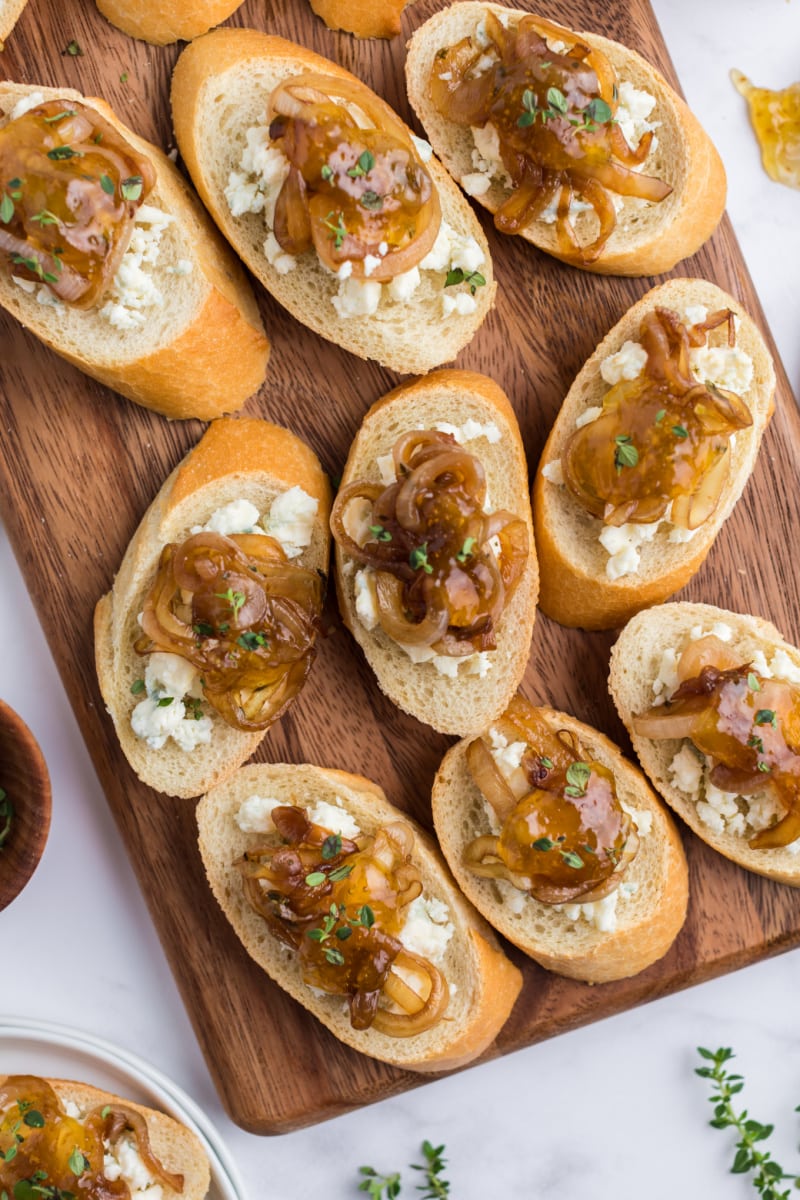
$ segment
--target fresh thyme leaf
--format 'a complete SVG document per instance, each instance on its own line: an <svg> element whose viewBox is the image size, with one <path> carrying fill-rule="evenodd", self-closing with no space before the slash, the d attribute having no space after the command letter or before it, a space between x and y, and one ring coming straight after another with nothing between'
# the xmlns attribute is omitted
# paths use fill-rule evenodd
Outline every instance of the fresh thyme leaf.
<svg viewBox="0 0 800 1200"><path fill-rule="evenodd" d="M354 166L348 169L347 175L353 178L361 177L369 173L373 168L375 164L375 160L373 155L368 149L362 152Z"/></svg>
<svg viewBox="0 0 800 1200"><path fill-rule="evenodd" d="M535 93L531 89L526 89L523 93L522 100L524 111L522 115L518 118L517 125L522 128L528 127L534 123L538 111L536 97Z"/></svg>
<svg viewBox="0 0 800 1200"><path fill-rule="evenodd" d="M115 185L112 179L106 174L101 174L100 179L101 188L107 195L114 195L115 189Z"/></svg>
<svg viewBox="0 0 800 1200"><path fill-rule="evenodd" d="M35 1109L31 1109L25 1113L23 1119L24 1123L31 1128L35 1128L39 1129L43 1128L45 1124L45 1120L41 1112Z"/></svg>
<svg viewBox="0 0 800 1200"><path fill-rule="evenodd" d="M345 961L344 954L334 947L330 946L325 948L324 955L326 960L330 965L339 966L344 965Z"/></svg>
<svg viewBox="0 0 800 1200"><path fill-rule="evenodd" d="M122 181L120 185L120 189L123 199L132 202L138 201L142 195L143 187L142 176L131 176Z"/></svg>
<svg viewBox="0 0 800 1200"><path fill-rule="evenodd" d="M770 725L775 728L777 725L777 717L774 710L766 709L759 709L756 713L754 719L754 723L759 726L766 725Z"/></svg>
<svg viewBox="0 0 800 1200"><path fill-rule="evenodd" d="M62 52L62 56L67 55L74 57L83 56L83 51L76 39L71 39L66 47Z"/></svg>
<svg viewBox="0 0 800 1200"><path fill-rule="evenodd" d="M584 865L583 861L579 855L572 851L560 850L560 854L566 865L574 869L581 869Z"/></svg>
<svg viewBox="0 0 800 1200"><path fill-rule="evenodd" d="M471 294L474 295L478 287L486 285L486 278L478 271L466 272L460 267L449 269L444 286L445 288L458 285L462 283L467 283L470 288Z"/></svg>
<svg viewBox="0 0 800 1200"><path fill-rule="evenodd" d="M547 92L547 101L549 106L557 113L562 115L567 113L568 107L567 99L563 92L557 87L550 87Z"/></svg>
<svg viewBox="0 0 800 1200"><path fill-rule="evenodd" d="M143 678L138 678L131 684L130 690L133 695L138 695L142 693L147 689Z"/></svg>
<svg viewBox="0 0 800 1200"><path fill-rule="evenodd" d="M614 458L614 464L618 472L627 467L634 467L638 464L639 458L638 450L632 443L632 439L630 435L618 435L615 439L616 446Z"/></svg>
<svg viewBox="0 0 800 1200"><path fill-rule="evenodd" d="M342 844L342 839L340 834L331 834L324 840L321 850L321 854L324 861L328 861L334 858L341 852Z"/></svg>
<svg viewBox="0 0 800 1200"><path fill-rule="evenodd" d="M334 242L335 249L340 249L347 234L347 230L343 220L343 216L341 212L337 214L337 221L335 225L332 220L335 214L332 209L327 215L323 222L326 228L330 229L330 237Z"/></svg>
<svg viewBox="0 0 800 1200"><path fill-rule="evenodd" d="M429 564L427 556L427 542L421 546L412 550L409 556L409 563L414 570L422 569L427 574L433 574L433 567Z"/></svg>
<svg viewBox="0 0 800 1200"><path fill-rule="evenodd" d="M754 692L757 692L761 690L761 686L756 673L750 672L747 677L747 681L749 689Z"/></svg>
<svg viewBox="0 0 800 1200"><path fill-rule="evenodd" d="M10 222L14 214L14 203L10 195L4 193L0 202L0 222L7 224Z"/></svg>
<svg viewBox="0 0 800 1200"><path fill-rule="evenodd" d="M306 875L305 880L306 885L310 887L315 887L325 883L326 881L326 876L323 872L315 871Z"/></svg>
<svg viewBox="0 0 800 1200"><path fill-rule="evenodd" d="M709 1079L712 1084L712 1093L709 1099L714 1108L714 1117L708 1124L717 1129L733 1128L739 1136L730 1173L741 1174L752 1172L751 1182L756 1191L766 1200L787 1200L790 1191L776 1191L777 1182L792 1183L795 1188L800 1188L800 1176L786 1173L770 1152L758 1144L767 1140L774 1131L773 1124L764 1125L749 1116L747 1110L736 1113L731 1103L732 1098L743 1090L745 1081L742 1075L726 1071L725 1066L735 1055L729 1047L714 1051L698 1046L698 1053L707 1065L695 1068L695 1073L702 1078Z"/></svg>
<svg viewBox="0 0 800 1200"><path fill-rule="evenodd" d="M379 1175L375 1169L369 1166L361 1166L358 1173L364 1177L358 1186L358 1190L368 1194L371 1200L394 1200L399 1196L401 1187L401 1177L399 1173L383 1176Z"/></svg>
<svg viewBox="0 0 800 1200"><path fill-rule="evenodd" d="M566 773L566 777L568 786L565 789L565 794L571 797L579 797L585 795L591 774L591 770L588 764L580 761L577 761L570 764Z"/></svg>
<svg viewBox="0 0 800 1200"><path fill-rule="evenodd" d="M656 413L655 420L655 424L660 424L666 414L666 409L661 409Z"/></svg>
<svg viewBox="0 0 800 1200"><path fill-rule="evenodd" d="M72 117L76 115L75 110L65 110L48 117L44 117L44 123L56 123L66 118Z"/></svg>
<svg viewBox="0 0 800 1200"><path fill-rule="evenodd" d="M458 562L464 564L468 558L472 556L473 552L473 547L475 546L477 539L473 537L467 537L464 542L461 549L456 556Z"/></svg>
<svg viewBox="0 0 800 1200"><path fill-rule="evenodd" d="M53 148L47 152L47 157L54 161L67 160L76 157L82 156L83 152L74 150L69 145L64 145Z"/></svg>
<svg viewBox="0 0 800 1200"><path fill-rule="evenodd" d="M343 864L331 871L328 877L331 882L337 882L349 876L353 869L352 864Z"/></svg>
<svg viewBox="0 0 800 1200"><path fill-rule="evenodd" d="M546 771L552 770L554 765L552 760L546 756L539 757L539 761Z"/></svg>
<svg viewBox="0 0 800 1200"><path fill-rule="evenodd" d="M599 97L596 97L591 100L584 111L586 119L595 124L605 124L611 121L613 117L611 108L606 101Z"/></svg>
<svg viewBox="0 0 800 1200"><path fill-rule="evenodd" d="M359 197L359 202L362 206L371 211L376 211L382 209L383 205L383 196L373 190L368 189Z"/></svg>
<svg viewBox="0 0 800 1200"><path fill-rule="evenodd" d="M412 1164L412 1169L422 1172L424 1176L424 1182L416 1189L422 1193L422 1200L442 1200L450 1196L450 1184L442 1176L442 1172L447 1163L444 1157L444 1145L434 1147L429 1141L424 1140L421 1147L425 1160L424 1164Z"/></svg>
<svg viewBox="0 0 800 1200"><path fill-rule="evenodd" d="M321 171L321 175L322 179L328 182L332 181L334 177L334 173L331 167L327 163L322 165Z"/></svg>
<svg viewBox="0 0 800 1200"><path fill-rule="evenodd" d="M234 591L229 587L225 593L216 593L215 597L228 601L234 617L235 618L240 610L244 605L246 601L246 595L239 591Z"/></svg>
<svg viewBox="0 0 800 1200"><path fill-rule="evenodd" d="M157 702L157 707L166 707L171 706L174 700L174 697L170 696L164 696L159 698Z"/></svg>
<svg viewBox="0 0 800 1200"><path fill-rule="evenodd" d="M542 837L535 840L532 844L532 848L538 851L547 852L554 848L555 844L552 840L546 837Z"/></svg>
<svg viewBox="0 0 800 1200"><path fill-rule="evenodd" d="M248 650L253 651L268 644L268 640L263 633L252 631L245 631L236 639L238 645Z"/></svg>
<svg viewBox="0 0 800 1200"><path fill-rule="evenodd" d="M44 209L30 218L33 222L38 223L42 226L50 225L59 223L59 218L49 210Z"/></svg>
<svg viewBox="0 0 800 1200"><path fill-rule="evenodd" d="M682 440L688 438L688 432L684 426L680 425L676 425L672 427L672 433L678 438Z"/></svg>
<svg viewBox="0 0 800 1200"><path fill-rule="evenodd" d="M68 1161L71 1172L76 1176L80 1176L89 1169L89 1163L86 1157L76 1145Z"/></svg>
<svg viewBox="0 0 800 1200"><path fill-rule="evenodd" d="M390 531L386 530L382 524L377 524L369 526L369 531L378 542L388 542L392 541L392 535Z"/></svg>

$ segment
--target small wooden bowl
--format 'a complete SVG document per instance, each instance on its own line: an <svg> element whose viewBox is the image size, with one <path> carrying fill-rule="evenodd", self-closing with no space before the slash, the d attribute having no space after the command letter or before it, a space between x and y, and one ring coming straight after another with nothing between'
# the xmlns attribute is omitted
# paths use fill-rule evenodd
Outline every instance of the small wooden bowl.
<svg viewBox="0 0 800 1200"><path fill-rule="evenodd" d="M28 728L16 712L0 699L0 788L4 789L14 809L10 831L0 851L0 911L9 905L22 890L32 875L43 853L49 830L51 814L51 787L46 763L38 744ZM0 820L0 829L6 823Z"/></svg>

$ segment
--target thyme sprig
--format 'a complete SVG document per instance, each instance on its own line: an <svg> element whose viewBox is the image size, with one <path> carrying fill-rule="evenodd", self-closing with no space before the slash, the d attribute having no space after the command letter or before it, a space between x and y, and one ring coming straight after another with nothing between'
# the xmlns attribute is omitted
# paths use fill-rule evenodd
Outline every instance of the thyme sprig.
<svg viewBox="0 0 800 1200"><path fill-rule="evenodd" d="M416 1191L422 1193L421 1200L446 1200L450 1195L450 1183L442 1177L442 1173L446 1165L444 1155L445 1145L434 1146L426 1138L421 1147L425 1162L411 1164L411 1170L423 1173L423 1182L417 1185ZM358 1186L358 1190L366 1193L374 1200L393 1200L401 1194L402 1178L399 1172L388 1175L382 1175L370 1166L361 1166L358 1173L363 1177Z"/></svg>
<svg viewBox="0 0 800 1200"><path fill-rule="evenodd" d="M698 1054L708 1063L694 1070L697 1075L712 1081L713 1089L709 1100L714 1106L714 1118L708 1123L715 1129L734 1128L739 1136L730 1173L741 1174L752 1172L752 1185L765 1200L789 1200L791 1189L779 1190L779 1184L789 1182L795 1189L800 1188L800 1176L787 1173L772 1157L768 1150L757 1148L773 1133L774 1125L764 1125L749 1117L746 1108L737 1114L731 1103L733 1097L741 1092L744 1086L744 1076L727 1071L725 1066L735 1055L731 1048L721 1048L714 1051L698 1046ZM800 1105L794 1110L800 1112Z"/></svg>

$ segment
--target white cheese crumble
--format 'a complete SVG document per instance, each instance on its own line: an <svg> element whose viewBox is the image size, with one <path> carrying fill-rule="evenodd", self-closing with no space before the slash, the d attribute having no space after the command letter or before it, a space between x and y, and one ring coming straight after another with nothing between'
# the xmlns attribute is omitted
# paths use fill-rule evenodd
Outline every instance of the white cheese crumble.
<svg viewBox="0 0 800 1200"><path fill-rule="evenodd" d="M136 736L145 740L150 748L156 750L162 749L170 738L184 751L190 752L200 745L210 743L213 721L206 715L194 716L195 705L188 716L184 698L189 697L199 700L203 695L198 672L185 660L177 655L157 652L149 655L144 678L146 697L135 706L131 714L131 726Z"/></svg>
<svg viewBox="0 0 800 1200"><path fill-rule="evenodd" d="M299 556L311 543L318 506L318 500L311 496L298 486L294 486L276 497L263 521L267 533L276 538L280 543L289 560Z"/></svg>
<svg viewBox="0 0 800 1200"><path fill-rule="evenodd" d="M448 906L438 898L426 897L423 892L409 906L405 922L398 936L405 949L426 959L436 965L440 965L445 957L448 945L456 930L451 920Z"/></svg>
<svg viewBox="0 0 800 1200"><path fill-rule="evenodd" d="M343 805L342 799L336 795L334 805L324 800L319 800L311 807L307 809L308 817L313 823L351 840L355 840L362 831L352 816Z"/></svg>
<svg viewBox="0 0 800 1200"><path fill-rule="evenodd" d="M542 467L542 476L549 482L557 486L563 486L565 482L562 463L560 459L555 459Z"/></svg>
<svg viewBox="0 0 800 1200"><path fill-rule="evenodd" d="M108 1180L113 1182L121 1178L128 1184L132 1200L162 1200L163 1188L155 1179L146 1166L132 1140L124 1136L118 1140L113 1147L104 1142L103 1173Z"/></svg>
<svg viewBox="0 0 800 1200"><path fill-rule="evenodd" d="M239 498L215 510L204 525L192 527L192 534L206 531L218 533L227 536L239 533L260 533L264 532L258 526L260 515L258 508L247 499Z"/></svg>
<svg viewBox="0 0 800 1200"><path fill-rule="evenodd" d="M45 97L43 93L39 91L35 91L21 98L10 111L8 119L12 121L17 119L29 111L38 106L45 103Z"/></svg>
<svg viewBox="0 0 800 1200"><path fill-rule="evenodd" d="M641 343L628 340L622 346L619 351L607 357L602 363L600 369L601 377L610 387L624 380L632 380L641 374L647 363L647 352Z"/></svg>
<svg viewBox="0 0 800 1200"><path fill-rule="evenodd" d="M263 833L273 831L272 811L277 807L283 805L284 801L269 797L262 797L254 793L242 802L238 810L234 815L234 821L242 832L249 833Z"/></svg>
<svg viewBox="0 0 800 1200"><path fill-rule="evenodd" d="M130 242L98 314L115 328L125 331L142 327L149 320L145 310L164 307L164 295L154 280L152 269L158 265L164 231L174 222L174 217L151 205L143 204L137 209ZM189 260L179 260L190 272L193 266Z"/></svg>
<svg viewBox="0 0 800 1200"><path fill-rule="evenodd" d="M448 422L438 422L433 426L436 431L449 434L460 444L465 444L483 438L493 445L498 443L501 438L501 433L495 422L481 423L469 417L460 427ZM392 481L394 481L394 471Z"/></svg>

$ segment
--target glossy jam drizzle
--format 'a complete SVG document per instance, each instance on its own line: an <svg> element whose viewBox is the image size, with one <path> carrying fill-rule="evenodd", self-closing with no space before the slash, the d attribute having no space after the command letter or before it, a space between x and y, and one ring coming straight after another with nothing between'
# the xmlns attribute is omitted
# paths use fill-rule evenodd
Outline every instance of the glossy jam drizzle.
<svg viewBox="0 0 800 1200"><path fill-rule="evenodd" d="M399 643L430 646L439 655L461 656L496 647L497 624L521 577L529 551L527 529L524 521L505 511L485 514L486 484L484 467L449 434L432 431L413 431L400 437L392 450L396 480L387 487L360 480L340 490L332 513L332 532L342 552L375 570L379 621L385 632ZM369 502L368 536L362 545L350 535L345 525L347 510L354 501Z"/></svg>
<svg viewBox="0 0 800 1200"><path fill-rule="evenodd" d="M492 730L510 745L522 742L526 745L519 765L507 776L495 762L489 736L477 739L468 746L467 761L473 779L501 823L500 836L485 835L471 841L465 852L465 865L478 876L505 879L545 904L588 902L601 899L616 889L637 849L637 837L631 820L617 798L613 774L599 762L586 758L575 736L566 730L554 731L538 712L518 695Z"/></svg>
<svg viewBox="0 0 800 1200"><path fill-rule="evenodd" d="M774 180L796 188L800 187L800 82L778 91L755 87L740 71L732 70L731 77L738 91L747 99L752 124L761 149L763 166L768 175Z"/></svg>
<svg viewBox="0 0 800 1200"><path fill-rule="evenodd" d="M348 998L351 1024L356 1029L372 1028L399 1038L422 1032L440 1021L450 997L443 975L430 961L405 949L398 937L406 918L408 905L423 892L420 876L411 859L414 835L408 825L398 821L379 829L374 836L361 835L352 841L312 822L303 808L284 805L273 810L272 819L281 838L281 845L267 843L251 848L236 865L243 876L246 899L265 920L273 935L298 953L306 985Z"/></svg>
<svg viewBox="0 0 800 1200"><path fill-rule="evenodd" d="M270 97L270 139L289 159L290 170L276 201L274 233L283 250L297 256L313 246L323 264L335 272L346 262L355 278L368 276L381 283L415 267L432 248L441 224L439 197L429 174L420 160L406 128L386 104L357 84L320 75L298 75L280 85Z"/></svg>
<svg viewBox="0 0 800 1200"><path fill-rule="evenodd" d="M324 586L319 574L289 563L279 543L271 537L251 534L229 536L203 531L178 544L169 544L163 549L155 583L143 606L142 637L134 644L138 653L166 652L182 656L200 672L204 697L230 726L242 730L266 729L281 714L301 688L311 666Z"/></svg>
<svg viewBox="0 0 800 1200"><path fill-rule="evenodd" d="M68 1200L130 1200L131 1190L123 1178L107 1179L103 1170L107 1145L113 1150L122 1135L132 1135L140 1159L153 1176L173 1192L183 1192L183 1176L169 1172L152 1152L146 1119L133 1108L117 1103L98 1106L79 1119L68 1115L58 1095L47 1081L33 1076L8 1076L0 1084L0 1185L11 1196L27 1200Z"/></svg>
<svg viewBox="0 0 800 1200"><path fill-rule="evenodd" d="M634 150L629 146L615 117L618 104L617 78L609 60L598 50L580 42L569 30L530 15L506 29L495 14L488 11L485 19L486 39L467 38L436 56L429 86L431 100L439 113L458 124L497 130L503 167L513 182L513 191L495 213L495 226L505 233L517 233L529 226L555 200L557 205L556 228L559 252L582 264L597 261L616 225L616 212L609 192L659 202L672 192L670 186L639 171L649 152L654 134L647 132ZM591 243L579 245L571 221L570 204L574 195L590 205L599 221L599 232Z"/></svg>
<svg viewBox="0 0 800 1200"><path fill-rule="evenodd" d="M32 109L0 128L0 250L7 255L13 274L45 284L59 300L83 307L94 305L112 281L131 236L136 211L156 183L151 162L128 145L115 128L96 111L76 101L51 100Z"/></svg>
<svg viewBox="0 0 800 1200"><path fill-rule="evenodd" d="M679 686L664 706L655 706L634 721L634 731L648 738L688 738L705 755L711 767L709 778L718 789L744 796L769 790L781 803L785 811L776 824L755 834L748 844L754 849L781 848L800 838L800 688L784 681L762 677L715 636L709 636L690 643L678 663Z"/></svg>
<svg viewBox="0 0 800 1200"><path fill-rule="evenodd" d="M639 377L617 383L604 395L601 416L577 429L568 440L561 459L566 486L585 510L609 524L650 523L664 518L671 505L669 518L675 526L694 530L714 513L729 474L731 435L753 423L748 408L737 394L697 380L689 367L689 349L705 345L708 332L728 322L729 345L735 344L733 315L728 309L712 314L701 324L686 326L674 311L658 307L644 316L638 337L647 354L647 362Z"/></svg>

